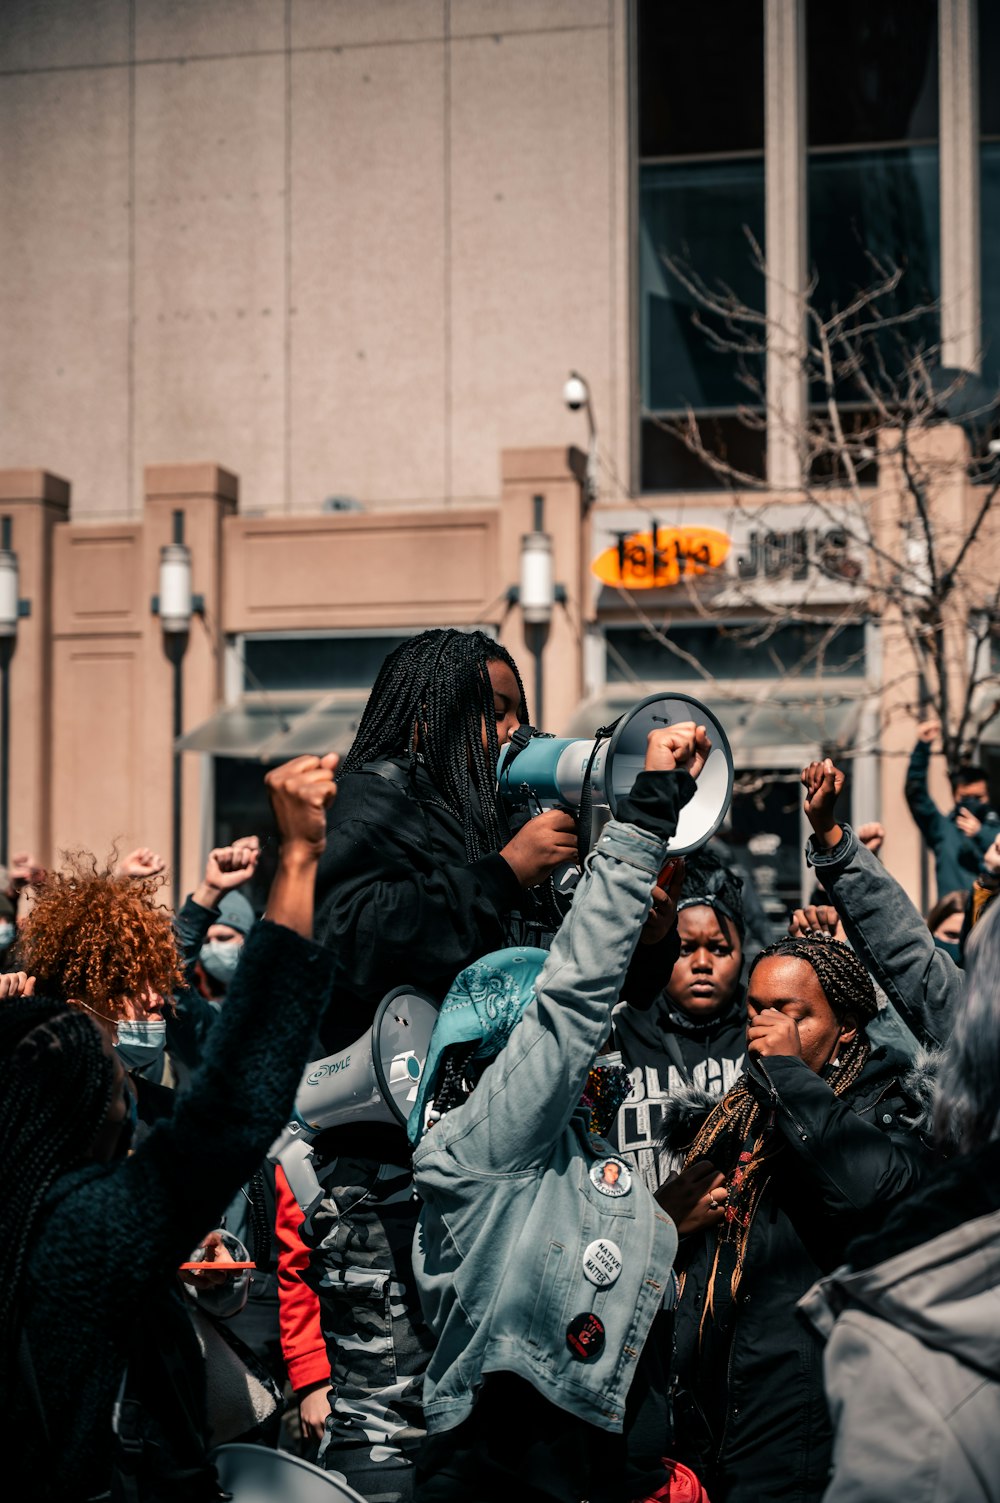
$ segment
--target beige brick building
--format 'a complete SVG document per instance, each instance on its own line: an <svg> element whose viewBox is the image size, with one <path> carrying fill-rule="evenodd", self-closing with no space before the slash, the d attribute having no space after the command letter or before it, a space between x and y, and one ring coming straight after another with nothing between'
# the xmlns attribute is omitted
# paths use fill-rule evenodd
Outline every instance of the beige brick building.
<svg viewBox="0 0 1000 1503"><path fill-rule="evenodd" d="M768 310L780 317L781 286L799 286L820 239L813 209L835 215L876 169L897 187L906 241L939 298L947 362L994 377L981 355L1000 316L992 264L993 122L979 110L978 76L994 56L994 22L973 0L941 0L906 10L924 51L906 62L916 82L899 120L830 123L817 49L830 50L814 0L752 0L695 8L642 0L72 0L5 0L0 12L0 493L29 606L11 663L10 844L49 859L68 845L150 844L166 851L171 841L171 671L151 603L174 512L181 511L204 613L193 622L183 673L183 877L192 882L205 848L252 818L261 765L293 751L345 743L382 649L414 628L450 624L499 630L533 680L519 609L507 599L539 494L567 606L557 608L543 655L547 726L582 730L660 683L710 695L647 629L652 618L705 663L748 790L737 804L737 836L751 843L776 915L803 890L794 767L828 747L853 752L853 815L888 823L887 862L920 894L919 848L900 794L913 719L886 716L880 687L899 667L876 622L850 628L835 681L777 690L763 658L733 658L710 623L746 617L718 584L644 592L639 605L596 583L589 565L621 533L716 522L731 540L731 564L770 536L817 533L796 492L795 458L772 423L755 458L774 490L755 525L663 441L655 419L689 401L734 442L732 394L692 347L656 253L675 230L723 276L742 222L758 225L775 275ZM586 376L598 435L561 397L571 369ZM809 403L769 364L768 403ZM768 588L792 589L794 568L772 547ZM817 619L834 605L807 569ZM780 862L763 839L773 827L783 840Z"/></svg>

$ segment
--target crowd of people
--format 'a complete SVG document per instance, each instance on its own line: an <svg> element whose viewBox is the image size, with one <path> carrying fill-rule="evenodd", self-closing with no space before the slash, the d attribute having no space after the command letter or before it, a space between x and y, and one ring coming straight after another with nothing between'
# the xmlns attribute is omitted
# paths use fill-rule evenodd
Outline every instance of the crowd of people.
<svg viewBox="0 0 1000 1503"><path fill-rule="evenodd" d="M801 772L816 893L768 943L729 848L711 841L683 862L668 847L712 746L695 722L653 730L633 788L598 834L570 898L559 875L582 854L572 811L514 811L496 798L498 753L530 719L521 678L508 652L481 632L417 635L386 658L347 756L301 756L265 777L278 833L277 869L261 917L247 898L262 852L258 831L210 854L202 880L175 915L163 905L164 862L145 848L107 866L78 851L49 873L18 856L0 902L0 1058L2 1430L14 1493L71 1503L190 1503L227 1497L226 1448L285 1451L337 1495L381 1503L626 1503L872 1503L903 1498L1000 1503L1000 955L1000 827L981 768L960 768L947 814L926 790L934 724L920 726L906 796L936 862L939 900L924 919L880 860L881 827L852 828L837 816L845 773L827 758ZM407 986L440 1005L429 1046L414 1075L408 1116L352 1110L318 1131L310 1153L320 1194L303 1207L281 1165L269 1160L310 1060L346 1061L393 989Z"/></svg>

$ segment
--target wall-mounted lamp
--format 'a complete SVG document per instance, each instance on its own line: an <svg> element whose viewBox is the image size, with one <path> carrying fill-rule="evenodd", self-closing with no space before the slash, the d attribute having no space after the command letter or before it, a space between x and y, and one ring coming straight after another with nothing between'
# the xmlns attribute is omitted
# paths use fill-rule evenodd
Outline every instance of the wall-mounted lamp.
<svg viewBox="0 0 1000 1503"><path fill-rule="evenodd" d="M533 499L533 530L521 537L519 584L511 587L506 595L509 602L520 606L526 631L526 641L534 660L533 714L535 723L540 727L544 722L543 675L542 667L544 649L555 604L565 604L567 598L565 587L554 582L553 539L544 529L544 495L535 495Z"/></svg>
<svg viewBox="0 0 1000 1503"><path fill-rule="evenodd" d="M584 481L584 505L586 510L599 499L598 461L597 454L597 432L589 385L585 378L576 371L571 371L563 389L563 400L571 411L585 410L587 416L589 441Z"/></svg>

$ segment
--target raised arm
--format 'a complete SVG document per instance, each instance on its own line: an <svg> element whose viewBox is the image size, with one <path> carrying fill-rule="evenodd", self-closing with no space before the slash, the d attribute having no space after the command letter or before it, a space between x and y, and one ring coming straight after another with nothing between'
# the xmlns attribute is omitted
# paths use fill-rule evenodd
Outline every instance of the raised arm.
<svg viewBox="0 0 1000 1503"><path fill-rule="evenodd" d="M187 987L175 999L175 1009L166 1013L168 1049L190 1068L197 1067L206 1036L217 1020L217 1010L199 991L195 972L198 958L208 930L218 919L218 905L226 893L237 890L251 880L258 864L260 849L257 837L246 837L230 846L214 849L210 852L202 880L177 913L175 925Z"/></svg>
<svg viewBox="0 0 1000 1503"><path fill-rule="evenodd" d="M439 1121L424 1140L430 1148L449 1148L457 1164L483 1172L516 1172L544 1159L576 1110L589 1070L610 1029L611 1015L653 900L652 894L680 808L694 793L695 781L684 765L699 773L708 749L704 729L689 725L651 733L644 772L639 775L627 812L635 822L610 821L598 842L537 983L535 996L502 1052L487 1069L468 1102ZM661 898L673 910L676 893Z"/></svg>
<svg viewBox="0 0 1000 1503"><path fill-rule="evenodd" d="M202 1063L170 1119L159 1123L133 1154L97 1179L89 1179L69 1194L60 1213L74 1223L72 1198L81 1197L80 1228L94 1228L96 1246L80 1246L80 1258L102 1270L101 1291L124 1326L148 1292L150 1276L167 1276L216 1221L220 1211L257 1166L288 1116L330 984L335 957L308 939L316 867L325 837L325 808L334 796L333 758L302 757L268 775L268 785L281 833L279 865L269 908L272 920L262 922L249 936L224 1009L206 1042Z"/></svg>
<svg viewBox="0 0 1000 1503"><path fill-rule="evenodd" d="M918 726L917 739L909 761L904 789L906 800L915 821L927 840L933 845L939 836L939 827L945 818L931 797L928 786L928 774L932 744L941 729L937 720L929 720Z"/></svg>
<svg viewBox="0 0 1000 1503"><path fill-rule="evenodd" d="M934 1047L949 1035L953 1013L964 993L964 975L945 953L936 947L925 922L901 886L874 855L860 844L851 828L836 821L835 802L844 782L844 774L828 759L805 767L801 776L807 791L805 810L814 832L806 855L840 916L848 939L867 969L919 1040Z"/></svg>

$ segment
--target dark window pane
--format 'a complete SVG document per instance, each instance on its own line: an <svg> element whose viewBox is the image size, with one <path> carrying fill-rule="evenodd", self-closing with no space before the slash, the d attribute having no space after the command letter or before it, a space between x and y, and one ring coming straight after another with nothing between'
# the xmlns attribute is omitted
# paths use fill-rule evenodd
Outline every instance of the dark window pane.
<svg viewBox="0 0 1000 1503"><path fill-rule="evenodd" d="M763 0L711 0L710 4L694 5L688 0L638 0L639 153L640 157L698 155L762 149L764 137L763 73Z"/></svg>
<svg viewBox="0 0 1000 1503"><path fill-rule="evenodd" d="M988 136L1000 136L1000 90L997 86L998 74L1000 67L1000 9L995 0L979 0L977 45L979 60L980 129L982 134Z"/></svg>
<svg viewBox="0 0 1000 1503"><path fill-rule="evenodd" d="M810 146L868 145L884 142L936 141L938 136L937 0L807 0L807 137Z"/></svg>
<svg viewBox="0 0 1000 1503"><path fill-rule="evenodd" d="M982 372L985 383L995 385L1000 384L1000 142L983 142L980 149L981 191L981 298L983 359Z"/></svg>
<svg viewBox="0 0 1000 1503"><path fill-rule="evenodd" d="M653 419L645 419L641 429L641 446L642 462L641 487L643 491L716 491L730 489L731 485L691 451L679 437L663 428ZM764 479L766 467L766 439L763 429L751 429L735 415L710 414L699 419L699 430L705 447L738 472L760 479Z"/></svg>
<svg viewBox="0 0 1000 1503"><path fill-rule="evenodd" d="M742 628L730 625L723 631L710 624L670 624L665 628L671 640L702 663L718 679L779 678L792 669L815 672L820 648L830 628L826 623L798 623L778 628L762 641L763 623L757 622ZM606 676L608 683L631 682L634 676L646 681L704 681L692 665L672 653L643 628L606 628L609 647ZM826 645L822 656L824 675L862 677L865 671L864 626L857 624L840 628Z"/></svg>
<svg viewBox="0 0 1000 1503"><path fill-rule="evenodd" d="M744 225L764 248L764 177L762 160L682 166L649 166L640 169L640 310L641 396L645 411L677 411L689 404L696 409L733 407L753 399L739 379L735 356L711 349L704 330L692 320L699 303L666 266L664 257L673 257L714 290L723 282L746 306L763 309L764 279L754 265ZM759 361L754 374L763 380L763 363Z"/></svg>
<svg viewBox="0 0 1000 1503"><path fill-rule="evenodd" d="M244 891L258 913L263 912L277 863L277 829L264 786L264 776L276 764L216 756L213 760L215 817L213 844L226 847L240 837L255 834L260 838L262 848L260 861L253 878Z"/></svg>
<svg viewBox="0 0 1000 1503"><path fill-rule="evenodd" d="M808 468L810 481L818 487L840 488L850 480L845 460L848 454L853 462L855 478L860 485L876 485L878 481L876 434L879 423L878 413L872 409L852 409L843 402L839 402L838 412L843 435L843 444L833 430L825 408L812 411L808 419L810 445Z"/></svg>
<svg viewBox="0 0 1000 1503"><path fill-rule="evenodd" d="M924 147L862 152L811 155L808 162L808 225L810 262L819 276L814 304L826 317L833 308L846 308L860 290L870 288L879 278L867 256L872 255L885 267L903 266L905 273L891 300L881 300L881 314L901 314L937 300L940 290L938 148ZM939 338L939 318L932 311L899 332L880 339L880 348L892 375L904 361L906 349L935 345ZM861 388L843 394L864 401ZM866 361L867 371L874 376L875 362Z"/></svg>
<svg viewBox="0 0 1000 1503"><path fill-rule="evenodd" d="M387 655L412 634L403 633L395 636L296 639L291 637L270 639L246 638L243 645L244 685L245 690L369 689Z"/></svg>

